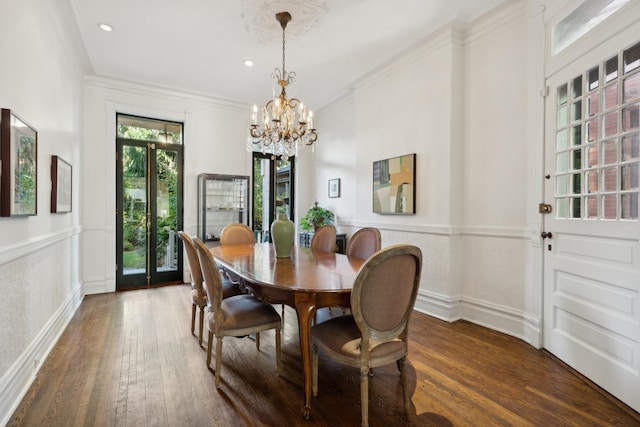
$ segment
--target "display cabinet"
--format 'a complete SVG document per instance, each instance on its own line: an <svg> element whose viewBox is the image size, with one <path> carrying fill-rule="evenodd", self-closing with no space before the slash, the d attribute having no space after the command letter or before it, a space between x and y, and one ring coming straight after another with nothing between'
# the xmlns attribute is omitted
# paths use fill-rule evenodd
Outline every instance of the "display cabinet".
<svg viewBox="0 0 640 427"><path fill-rule="evenodd" d="M249 177L245 176L214 174L203 173L198 176L198 236L204 241L218 241L222 230L228 223L241 223L248 224Z"/></svg>

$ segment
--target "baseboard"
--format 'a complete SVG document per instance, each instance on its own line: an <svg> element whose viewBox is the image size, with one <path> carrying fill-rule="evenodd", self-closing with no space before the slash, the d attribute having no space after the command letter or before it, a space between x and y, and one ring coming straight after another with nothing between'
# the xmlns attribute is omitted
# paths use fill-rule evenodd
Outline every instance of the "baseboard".
<svg viewBox="0 0 640 427"><path fill-rule="evenodd" d="M416 300L415 310L449 322L464 320L495 330L520 339L537 348L541 347L542 343L540 319L536 319L524 312L510 308L471 298L451 297L427 291L420 290Z"/></svg>
<svg viewBox="0 0 640 427"><path fill-rule="evenodd" d="M115 281L113 278L97 277L85 277L84 282L84 294L87 295L115 292Z"/></svg>
<svg viewBox="0 0 640 427"><path fill-rule="evenodd" d="M460 297L451 297L429 291L419 290L415 305L415 310L449 322L453 322L461 319L460 304Z"/></svg>
<svg viewBox="0 0 640 427"><path fill-rule="evenodd" d="M82 286L78 284L73 292L50 319L20 357L14 363L0 380L0 425L6 425L34 381L39 370L78 308L83 298Z"/></svg>

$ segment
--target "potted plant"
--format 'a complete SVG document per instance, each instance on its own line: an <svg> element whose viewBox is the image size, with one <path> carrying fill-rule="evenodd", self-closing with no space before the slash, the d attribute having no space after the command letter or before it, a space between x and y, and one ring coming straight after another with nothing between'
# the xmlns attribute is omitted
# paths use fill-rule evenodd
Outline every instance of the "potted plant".
<svg viewBox="0 0 640 427"><path fill-rule="evenodd" d="M318 206L318 202L315 202L313 207L309 209L304 217L300 219L300 225L301 229L307 231L312 230L316 231L318 227L329 224L333 223L334 215L330 210Z"/></svg>

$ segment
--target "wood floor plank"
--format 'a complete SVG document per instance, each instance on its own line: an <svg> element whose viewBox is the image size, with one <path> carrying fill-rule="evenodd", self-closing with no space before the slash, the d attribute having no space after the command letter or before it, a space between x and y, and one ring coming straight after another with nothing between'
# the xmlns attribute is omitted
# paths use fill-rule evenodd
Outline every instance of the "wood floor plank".
<svg viewBox="0 0 640 427"><path fill-rule="evenodd" d="M261 333L261 349L256 351L255 341L248 338L224 338L222 362L222 387L216 391L213 369L206 367L206 333L202 347L190 330L191 310L189 285L167 287L86 297L74 317L43 365L32 386L9 422L8 426L278 426L358 426L360 421L359 372L320 355L319 366L319 395L312 399L312 418L306 422L301 416L302 394L302 372L296 315L292 308L287 308L282 343L282 374L276 375L274 331ZM448 323L414 312L411 325L408 379L412 397L411 412L404 414L399 374L395 364L375 369L370 381L370 426L462 426L495 425L640 426L640 415L614 399L547 353L536 349L515 338L463 321ZM341 314L326 312L318 318Z"/></svg>

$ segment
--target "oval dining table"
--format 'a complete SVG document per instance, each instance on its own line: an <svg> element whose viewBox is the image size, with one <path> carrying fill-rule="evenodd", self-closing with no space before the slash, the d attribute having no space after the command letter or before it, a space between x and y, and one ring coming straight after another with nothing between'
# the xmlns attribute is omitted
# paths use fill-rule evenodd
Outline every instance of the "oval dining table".
<svg viewBox="0 0 640 427"><path fill-rule="evenodd" d="M241 287L263 301L273 304L285 304L294 308L297 312L304 381L304 400L301 413L305 419L310 419L311 410L312 378L310 332L316 308L334 306L350 307L350 297L354 282L363 260L336 253L322 252L299 246L292 247L290 258L276 258L274 244L266 243L242 245L228 245L213 247L210 250L217 264L224 269L232 279L239 282Z"/></svg>

